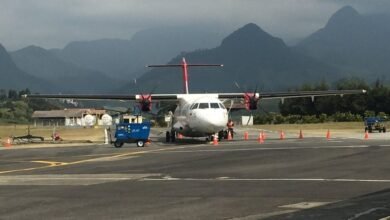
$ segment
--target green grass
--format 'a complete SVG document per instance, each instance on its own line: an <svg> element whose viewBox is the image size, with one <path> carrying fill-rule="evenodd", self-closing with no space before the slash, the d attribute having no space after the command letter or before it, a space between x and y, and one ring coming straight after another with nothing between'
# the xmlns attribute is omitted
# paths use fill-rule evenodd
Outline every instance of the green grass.
<svg viewBox="0 0 390 220"><path fill-rule="evenodd" d="M55 127L55 131L59 133L60 137L66 140L81 140L100 141L104 141L104 128L94 128L72 127L67 127L61 126L59 127ZM22 136L28 134L28 125L0 125L0 138L4 140L4 138L14 136ZM42 136L46 140L50 140L54 129L53 127L36 127L30 126L30 134L36 136Z"/></svg>

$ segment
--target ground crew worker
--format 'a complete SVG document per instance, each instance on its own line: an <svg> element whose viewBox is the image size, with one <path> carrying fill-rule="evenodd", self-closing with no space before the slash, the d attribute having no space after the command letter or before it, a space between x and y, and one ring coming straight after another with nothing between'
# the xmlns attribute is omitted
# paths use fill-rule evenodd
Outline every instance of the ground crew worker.
<svg viewBox="0 0 390 220"><path fill-rule="evenodd" d="M234 131L233 132L234 122L230 119L229 119L227 124L228 132L230 132L230 133L233 139L233 135Z"/></svg>

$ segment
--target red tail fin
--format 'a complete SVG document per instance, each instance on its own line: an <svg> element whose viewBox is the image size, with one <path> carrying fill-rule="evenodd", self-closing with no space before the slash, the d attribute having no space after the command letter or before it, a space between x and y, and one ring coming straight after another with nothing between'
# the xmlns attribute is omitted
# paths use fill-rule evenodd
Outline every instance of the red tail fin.
<svg viewBox="0 0 390 220"><path fill-rule="evenodd" d="M158 65L149 65L146 67L182 67L183 77L183 89L185 94L189 94L189 90L188 75L188 67L192 66L196 67L217 66L221 67L224 65L222 64L187 64L185 59L183 56L182 63L183 64L176 64Z"/></svg>
<svg viewBox="0 0 390 220"><path fill-rule="evenodd" d="M188 73L187 64L185 59L183 56L182 60L182 64L183 78L183 89L185 94L189 94L188 81Z"/></svg>

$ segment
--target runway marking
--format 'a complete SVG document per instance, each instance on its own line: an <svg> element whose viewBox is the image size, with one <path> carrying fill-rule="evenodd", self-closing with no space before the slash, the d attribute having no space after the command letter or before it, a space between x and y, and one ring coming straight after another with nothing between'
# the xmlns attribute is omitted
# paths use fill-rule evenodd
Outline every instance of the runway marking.
<svg viewBox="0 0 390 220"><path fill-rule="evenodd" d="M110 182L122 181L127 180L135 180L149 176L158 176L161 174L53 174L48 175L28 175L6 176L2 176L0 179L0 185L62 185L92 185Z"/></svg>
<svg viewBox="0 0 390 220"><path fill-rule="evenodd" d="M101 157L93 158L82 160L70 162L45 161L43 160L34 161L30 161L28 162L38 163L49 164L44 166L26 168L10 170L0 171L0 174L5 174L18 172L29 171L44 169L56 167L66 166L85 163L90 162L97 162L121 159L123 159L120 157L125 157L124 159L134 158L133 156L150 153L163 151L179 149L187 148L192 147L196 147L205 146L203 145L195 145L191 146L181 146L175 147L163 148L152 150L145 150L133 152L118 154L111 156L105 157ZM103 160L99 161L99 159Z"/></svg>
<svg viewBox="0 0 390 220"><path fill-rule="evenodd" d="M161 153L183 153L202 152L226 152L233 151L231 152L238 151L256 151L277 150L289 150L310 149L330 149L359 148L368 148L371 146L367 145L357 145L355 146L352 145L348 146L330 146L310 147L268 147L252 148L248 148L228 149L224 148L212 149L192 150L173 150L175 149L171 150L173 151L167 150ZM159 153L161 152L149 152L152 153Z"/></svg>
<svg viewBox="0 0 390 220"><path fill-rule="evenodd" d="M64 162L50 161L30 161L36 163L40 163L47 164L51 166L65 165L68 164Z"/></svg>
<svg viewBox="0 0 390 220"><path fill-rule="evenodd" d="M279 206L280 208L297 209L308 209L322 206L330 204L335 202L301 202L299 203L291 204L280 206Z"/></svg>
<svg viewBox="0 0 390 220"><path fill-rule="evenodd" d="M382 207L378 207L376 208L372 208L363 212L355 214L353 217L347 219L349 220L353 220L358 219L363 216L379 210L386 210L386 211L390 209Z"/></svg>
<svg viewBox="0 0 390 220"><path fill-rule="evenodd" d="M286 214L287 214L299 211L300 210L281 210L283 211L278 211L267 213L257 214L243 217L239 217L228 219L231 220L255 220L266 219L272 217L281 215Z"/></svg>
<svg viewBox="0 0 390 220"><path fill-rule="evenodd" d="M252 182L250 181L257 182L273 182L271 181L280 182L364 182L385 183L390 183L390 179L339 179L317 178L228 178L226 177L222 178L216 177L218 178L182 178L168 177L165 177L161 178L143 178L138 181L219 181L223 181Z"/></svg>

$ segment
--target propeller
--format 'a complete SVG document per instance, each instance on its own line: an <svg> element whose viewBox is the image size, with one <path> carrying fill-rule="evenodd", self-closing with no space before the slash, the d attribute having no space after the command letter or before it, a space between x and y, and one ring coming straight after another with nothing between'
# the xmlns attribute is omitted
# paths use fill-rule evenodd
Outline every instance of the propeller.
<svg viewBox="0 0 390 220"><path fill-rule="evenodd" d="M238 83L236 81L235 83L236 87L241 90L244 94L244 103L247 110L248 111L250 111L250 117L249 117L247 122L246 125L248 125L251 119L253 114L253 110L257 110L257 105L260 99L260 98L256 96L257 90L258 90L258 86L257 84L253 93L251 93L242 91L242 90Z"/></svg>
<svg viewBox="0 0 390 220"><path fill-rule="evenodd" d="M141 94L140 96L141 98L139 102L141 110L144 112L150 112L152 109L152 103L151 94Z"/></svg>
<svg viewBox="0 0 390 220"><path fill-rule="evenodd" d="M258 86L256 85L255 89L253 93L245 93L245 98L244 96L245 103L247 110L255 110L257 109L257 105L259 100L259 97L256 97L256 94Z"/></svg>
<svg viewBox="0 0 390 220"><path fill-rule="evenodd" d="M134 80L134 83L137 90L140 95L139 106L140 104L140 110L143 112L150 112L152 109L152 95L155 91L157 89L157 85L153 87L153 88L150 92L145 94L140 92L140 90L136 82L136 80Z"/></svg>

